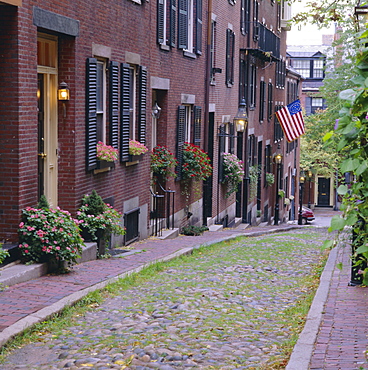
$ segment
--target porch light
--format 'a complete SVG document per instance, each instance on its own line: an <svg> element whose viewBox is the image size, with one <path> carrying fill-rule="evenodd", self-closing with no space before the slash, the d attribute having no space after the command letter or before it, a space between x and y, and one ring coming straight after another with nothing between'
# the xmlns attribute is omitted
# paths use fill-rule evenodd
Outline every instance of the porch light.
<svg viewBox="0 0 368 370"><path fill-rule="evenodd" d="M246 111L246 104L244 99L242 99L239 105L239 107L236 115L233 120L233 121L236 126L236 131L239 132L244 132L246 127L248 123L248 117Z"/></svg>
<svg viewBox="0 0 368 370"><path fill-rule="evenodd" d="M155 102L155 104L152 108L152 116L156 119L158 119L160 116L161 111L161 107L158 106L157 102Z"/></svg>
<svg viewBox="0 0 368 370"><path fill-rule="evenodd" d="M58 94L58 100L65 101L69 101L70 99L70 91L67 84L65 82L61 82L59 85Z"/></svg>

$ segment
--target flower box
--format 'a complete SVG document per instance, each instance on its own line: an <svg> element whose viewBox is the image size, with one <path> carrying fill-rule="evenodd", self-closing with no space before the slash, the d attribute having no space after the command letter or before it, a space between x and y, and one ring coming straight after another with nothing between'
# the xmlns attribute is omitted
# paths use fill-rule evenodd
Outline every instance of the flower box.
<svg viewBox="0 0 368 370"><path fill-rule="evenodd" d="M115 167L115 162L108 161L104 160L98 160L97 163L97 169L115 168L113 167Z"/></svg>
<svg viewBox="0 0 368 370"><path fill-rule="evenodd" d="M136 162L143 158L143 154L139 155L129 155L129 159L128 162Z"/></svg>

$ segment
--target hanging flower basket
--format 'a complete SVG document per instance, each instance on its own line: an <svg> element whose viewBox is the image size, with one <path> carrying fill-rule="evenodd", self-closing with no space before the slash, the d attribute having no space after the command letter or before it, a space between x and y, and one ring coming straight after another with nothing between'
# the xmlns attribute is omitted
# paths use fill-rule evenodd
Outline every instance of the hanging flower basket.
<svg viewBox="0 0 368 370"><path fill-rule="evenodd" d="M227 185L227 191L225 196L228 197L233 193L237 191L239 185L243 180L244 174L243 165L243 161L239 160L239 159L235 154L229 153L223 153L223 177L222 182Z"/></svg>
<svg viewBox="0 0 368 370"><path fill-rule="evenodd" d="M212 174L212 167L210 163L210 159L207 154L201 149L197 146L189 143L185 143L184 145L182 169L183 179L192 179L196 181L205 180Z"/></svg>
<svg viewBox="0 0 368 370"><path fill-rule="evenodd" d="M174 169L178 163L176 159L172 153L164 146L156 146L151 153L151 170L156 178L161 176L165 180L171 177L175 177L177 176Z"/></svg>

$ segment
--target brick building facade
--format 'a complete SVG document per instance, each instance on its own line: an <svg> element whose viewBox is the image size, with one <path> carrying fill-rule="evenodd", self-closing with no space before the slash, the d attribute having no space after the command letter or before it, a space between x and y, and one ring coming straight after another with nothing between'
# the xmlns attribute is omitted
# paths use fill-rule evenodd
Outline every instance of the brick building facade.
<svg viewBox="0 0 368 370"><path fill-rule="evenodd" d="M190 141L209 152L213 166L213 175L197 193L192 192L188 200L182 195L183 181L177 178L162 183L164 189L175 191L175 227L191 224L233 223L237 218L254 224L261 216L263 221L272 222L277 187L265 185L265 172L277 173L272 159L279 145L284 157L280 177L280 188L291 189L291 174L298 165L298 146L288 147L273 114L276 107L287 103L285 30L282 24L283 5L273 0L262 1L222 2L202 0L160 0L148 3L143 0L51 2L39 0L2 0L0 4L0 84L0 162L2 166L0 184L0 240L8 244L16 244L21 210L28 206L36 206L41 194L45 194L53 207L58 206L75 214L83 196L94 189L109 203L124 214L123 224L128 227L125 239L116 241L125 244L135 240L152 234L153 194L161 189L151 187L150 159L149 152L138 159L129 156L129 140L138 140L150 149L163 144L180 159L183 141ZM245 179L237 194L225 199L225 185L219 183L222 153L226 150L233 152L246 163ZM100 140L119 149L119 158L113 165L96 159L96 145ZM246 100L249 123L245 132L236 132L232 122L242 98ZM252 165L260 168L255 196L250 198L249 169ZM70 100L58 100L57 91L63 81L70 90ZM152 115L152 107L156 104L162 109L159 118ZM280 203L281 219L288 218L287 209Z"/></svg>

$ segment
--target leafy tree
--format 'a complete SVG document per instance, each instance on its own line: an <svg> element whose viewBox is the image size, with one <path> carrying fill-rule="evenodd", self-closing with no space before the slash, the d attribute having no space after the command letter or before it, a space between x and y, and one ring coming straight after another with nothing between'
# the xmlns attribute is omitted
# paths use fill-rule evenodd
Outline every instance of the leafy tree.
<svg viewBox="0 0 368 370"><path fill-rule="evenodd" d="M368 285L368 270L367 266L368 254L368 138L368 83L368 48L365 46L368 42L368 29L361 34L362 44L362 50L356 54L356 58L354 72L355 76L352 79L353 87L341 92L339 96L343 103L343 107L340 111L339 125L336 131L331 131L325 136L325 140L329 141L337 137L338 140L337 149L340 153L348 153L341 162L339 170L343 173L350 172L353 176L354 180L349 187L341 184L338 190L339 194L343 196L342 210L344 211L343 217L335 216L332 220L330 230L337 230L341 231L347 226L352 226L354 238L352 242L355 262L357 266L361 266L361 272L363 275L363 284Z"/></svg>

